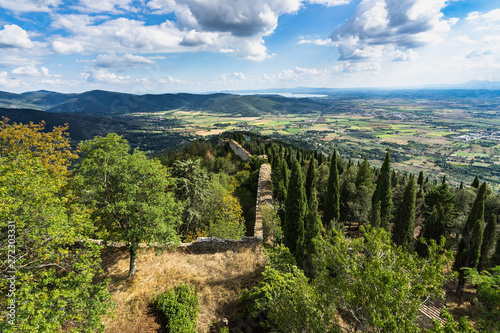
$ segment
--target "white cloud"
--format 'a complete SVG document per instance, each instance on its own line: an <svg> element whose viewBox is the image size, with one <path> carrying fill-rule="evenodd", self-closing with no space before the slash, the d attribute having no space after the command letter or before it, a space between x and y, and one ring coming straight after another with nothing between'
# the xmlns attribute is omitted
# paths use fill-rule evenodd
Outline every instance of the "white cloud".
<svg viewBox="0 0 500 333"><path fill-rule="evenodd" d="M160 79L156 82L163 85L176 85L189 83L187 82L182 80L176 79L171 76L166 76L168 77Z"/></svg>
<svg viewBox="0 0 500 333"><path fill-rule="evenodd" d="M334 70L338 72L350 73L365 72L371 72L380 71L382 68L380 64L380 63L373 61L367 61L363 62L355 61L347 61L339 65L334 67Z"/></svg>
<svg viewBox="0 0 500 333"><path fill-rule="evenodd" d="M492 22L500 22L500 9L495 9L491 11L486 13L480 13L476 11L469 13L466 19L467 20L471 21Z"/></svg>
<svg viewBox="0 0 500 333"><path fill-rule="evenodd" d="M101 67L105 68L114 67L133 67L139 65L151 65L155 63L154 61L144 57L127 53L121 57L117 56L114 52L107 54L99 54L96 59L94 63L94 67Z"/></svg>
<svg viewBox="0 0 500 333"><path fill-rule="evenodd" d="M405 52L400 50L395 50L390 53L390 56L393 58L392 61L411 61L417 59L419 53L411 49L409 49L409 50Z"/></svg>
<svg viewBox="0 0 500 333"><path fill-rule="evenodd" d="M336 6L348 4L350 3L350 0L308 0L309 3L315 4L319 4L329 6Z"/></svg>
<svg viewBox="0 0 500 333"><path fill-rule="evenodd" d="M133 5L134 1L132 0L79 0L79 4L73 7L82 12L95 13L108 12L115 13L119 13L124 11L131 12L137 12L139 9Z"/></svg>
<svg viewBox="0 0 500 333"><path fill-rule="evenodd" d="M79 41L70 41L66 42L57 40L52 43L52 47L55 53L63 54L80 53L84 51L83 47Z"/></svg>
<svg viewBox="0 0 500 333"><path fill-rule="evenodd" d="M16 87L22 84L20 81L11 79L8 77L8 73L4 71L0 72L0 86L2 86L10 88Z"/></svg>
<svg viewBox="0 0 500 333"><path fill-rule="evenodd" d="M322 46L336 46L339 44L334 42L330 39L317 39L311 40L301 37L301 38L298 43L299 45L302 44L312 44Z"/></svg>
<svg viewBox="0 0 500 333"><path fill-rule="evenodd" d="M34 43L30 39L27 32L18 26L13 24L11 25L5 25L3 30L0 30L0 48L34 48Z"/></svg>
<svg viewBox="0 0 500 333"><path fill-rule="evenodd" d="M390 46L386 51L391 52L393 48L411 49L437 43L443 40L444 34L450 30L450 25L456 23L456 18L448 21L442 19L443 15L440 10L446 5L446 0L363 0L356 8L354 15L341 26L332 32L330 38L335 42L339 43L340 60L362 60L380 58L385 46Z"/></svg>
<svg viewBox="0 0 500 333"><path fill-rule="evenodd" d="M60 77L60 75L51 75L48 68L42 66L39 71L39 69L35 66L36 65L30 64L29 65L18 67L12 70L12 74L15 74L24 76L28 76L41 77L39 76L48 77Z"/></svg>
<svg viewBox="0 0 500 333"><path fill-rule="evenodd" d="M25 66L16 68L13 70L12 71L13 74L29 76L41 76L41 74L38 70L34 65L27 65Z"/></svg>
<svg viewBox="0 0 500 333"><path fill-rule="evenodd" d="M128 84L134 81L130 76L120 76L108 71L107 69L96 69L86 73L82 74L82 77L91 82L111 83L118 84Z"/></svg>
<svg viewBox="0 0 500 333"><path fill-rule="evenodd" d="M17 13L20 12L50 12L59 6L62 2L62 0L18 0L14 1L10 0L0 0L0 7L10 10Z"/></svg>

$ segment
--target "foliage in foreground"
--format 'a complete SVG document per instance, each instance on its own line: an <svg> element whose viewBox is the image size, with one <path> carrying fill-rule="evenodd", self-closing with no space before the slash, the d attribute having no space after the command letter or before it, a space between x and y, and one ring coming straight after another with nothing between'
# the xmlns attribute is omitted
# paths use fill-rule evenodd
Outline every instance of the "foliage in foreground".
<svg viewBox="0 0 500 333"><path fill-rule="evenodd" d="M294 257L285 246L281 245L269 252L269 260L262 274L263 280L252 290L244 292L240 302L245 305L245 315L250 319L259 321L261 325L273 331L282 332L337 332L337 327L329 323L331 316L326 315L321 305L320 296L314 287L310 285L302 270L296 266Z"/></svg>
<svg viewBox="0 0 500 333"><path fill-rule="evenodd" d="M481 273L474 269L464 268L468 280L473 284L477 285L477 292L480 311L481 309L481 315L479 325L481 332L500 332L500 324L499 320L500 316L500 266L497 266L491 269L491 272L485 271Z"/></svg>
<svg viewBox="0 0 500 333"><path fill-rule="evenodd" d="M198 332L197 327L197 321L199 309L199 299L194 289L188 285L183 284L178 286L173 289L168 290L158 296L155 302L156 308L162 312L167 317L167 331L173 333L194 333Z"/></svg>
<svg viewBox="0 0 500 333"><path fill-rule="evenodd" d="M41 132L43 127L35 125L9 125L2 121L0 144L0 266L2 273L10 271L0 279L0 309L3 313L14 308L15 316L4 317L0 322L0 332L54 332L68 330L78 332L103 331L102 317L110 307L110 295L106 289L106 282L94 283L94 279L100 270L99 248L92 243L75 244L91 227L90 220L84 209L74 203L72 194L66 187L68 176L67 168L73 155L70 151L69 141L61 129L46 133Z"/></svg>
<svg viewBox="0 0 500 333"><path fill-rule="evenodd" d="M329 302L345 312L358 329L367 332L421 332L416 323L420 306L429 297L442 297L442 287L445 281L444 267L450 260L450 254L440 255L439 246L432 244L429 258L423 259L409 253L391 242L389 233L380 228L367 228L364 232L364 236L356 239L346 238L344 234L334 229L323 239L319 239L317 247L319 251L315 261L318 278L314 282L320 292L328 297Z"/></svg>

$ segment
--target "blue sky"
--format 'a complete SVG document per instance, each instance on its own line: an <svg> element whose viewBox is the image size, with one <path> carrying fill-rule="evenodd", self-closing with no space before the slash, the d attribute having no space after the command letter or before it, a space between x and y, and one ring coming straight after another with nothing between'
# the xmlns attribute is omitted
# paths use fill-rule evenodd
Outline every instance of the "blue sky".
<svg viewBox="0 0 500 333"><path fill-rule="evenodd" d="M79 92L98 89L136 93L199 92L245 89L284 88L301 86L341 88L360 87L403 87L433 84L453 84L476 80L500 81L500 0L192 0L81 0L77 1L55 0L0 0L0 90L18 92L42 89L65 92Z"/></svg>

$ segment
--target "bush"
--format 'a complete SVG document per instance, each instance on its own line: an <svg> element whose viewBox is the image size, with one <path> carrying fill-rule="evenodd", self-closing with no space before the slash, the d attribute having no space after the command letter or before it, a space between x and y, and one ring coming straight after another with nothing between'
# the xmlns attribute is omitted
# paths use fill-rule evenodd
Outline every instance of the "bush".
<svg viewBox="0 0 500 333"><path fill-rule="evenodd" d="M155 305L157 309L163 312L167 319L167 331L174 333L197 333L197 322L199 307L199 300L193 288L188 285L180 285L172 289L168 290L161 294L159 296L155 302Z"/></svg>

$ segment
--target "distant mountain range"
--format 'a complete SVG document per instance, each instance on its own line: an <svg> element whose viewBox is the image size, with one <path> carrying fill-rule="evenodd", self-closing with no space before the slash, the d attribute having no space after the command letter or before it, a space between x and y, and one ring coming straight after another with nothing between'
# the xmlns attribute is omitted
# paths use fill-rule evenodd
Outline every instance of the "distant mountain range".
<svg viewBox="0 0 500 333"><path fill-rule="evenodd" d="M362 87L358 88L322 88L306 87L284 88L263 89L257 90L224 91L225 93L248 94L280 94L303 95L327 95L329 96L343 94L362 93L360 92L371 93L392 93L396 91L408 90L412 91L427 90L500 90L500 82L495 81L475 80L464 83L458 84L422 85L422 86L395 87L387 88L366 88Z"/></svg>
<svg viewBox="0 0 500 333"><path fill-rule="evenodd" d="M130 113L165 111L178 109L183 110L200 110L246 116L258 116L265 113L305 113L313 111L321 111L328 108L328 104L321 101L308 99L292 99L276 95L243 95L219 93L211 94L189 94L185 93L152 95L137 95L97 90L76 94L64 94L41 90L43 91L30 92L19 94L0 92L0 108L34 109L56 113L74 113L96 115L114 115Z"/></svg>

